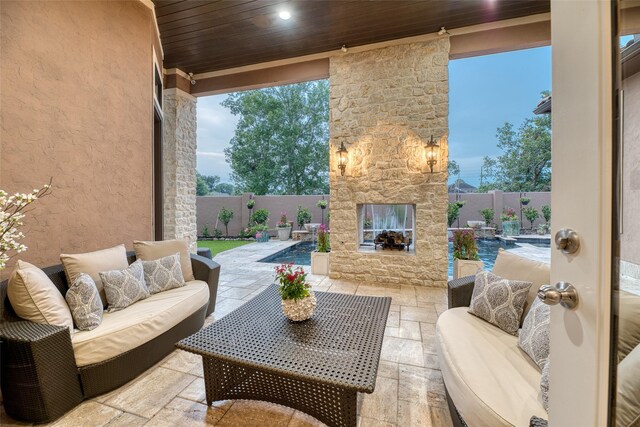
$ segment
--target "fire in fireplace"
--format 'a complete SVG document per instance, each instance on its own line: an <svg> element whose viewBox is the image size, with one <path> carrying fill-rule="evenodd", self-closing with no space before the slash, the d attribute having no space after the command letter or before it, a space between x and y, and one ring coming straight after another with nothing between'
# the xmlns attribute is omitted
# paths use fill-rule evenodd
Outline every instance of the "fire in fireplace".
<svg viewBox="0 0 640 427"><path fill-rule="evenodd" d="M379 245L383 249L393 249L402 250L406 249L408 252L413 239L405 237L403 233L399 232L383 230L381 233L377 234L374 240L374 249L377 249Z"/></svg>

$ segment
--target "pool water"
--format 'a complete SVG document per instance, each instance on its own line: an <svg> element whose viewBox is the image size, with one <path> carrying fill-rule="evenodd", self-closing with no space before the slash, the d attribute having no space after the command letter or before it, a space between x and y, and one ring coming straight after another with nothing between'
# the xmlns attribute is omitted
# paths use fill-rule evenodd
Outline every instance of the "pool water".
<svg viewBox="0 0 640 427"><path fill-rule="evenodd" d="M498 254L500 248L513 248L519 246L513 243L508 245L497 239L478 239L477 242L479 259L483 261L485 270L490 270L492 269ZM453 278L453 242L448 242L448 276Z"/></svg>
<svg viewBox="0 0 640 427"><path fill-rule="evenodd" d="M315 248L314 242L301 242L273 254L258 261L260 262L269 263L290 263L292 262L297 265L303 265L310 266L311 262L311 253Z"/></svg>
<svg viewBox="0 0 640 427"><path fill-rule="evenodd" d="M258 262L271 263L288 263L292 262L297 265L310 266L311 253L315 247L312 242L301 242L262 259ZM506 248L505 244L497 239L479 239L477 242L480 258L484 263L484 268L490 270L493 266L500 248ZM449 241L448 248L448 276L453 277L453 244ZM509 244L509 248L517 247L519 245Z"/></svg>

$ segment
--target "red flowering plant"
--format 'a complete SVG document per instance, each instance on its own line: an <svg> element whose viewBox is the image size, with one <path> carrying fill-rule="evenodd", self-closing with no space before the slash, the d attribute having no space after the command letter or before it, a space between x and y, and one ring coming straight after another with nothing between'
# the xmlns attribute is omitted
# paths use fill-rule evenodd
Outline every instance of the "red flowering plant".
<svg viewBox="0 0 640 427"><path fill-rule="evenodd" d="M288 300L292 299L297 300L304 298L310 295L310 285L306 281L306 274L301 266L293 270L293 263L284 263L275 267L276 274L275 278L279 285L279 292L283 300Z"/></svg>

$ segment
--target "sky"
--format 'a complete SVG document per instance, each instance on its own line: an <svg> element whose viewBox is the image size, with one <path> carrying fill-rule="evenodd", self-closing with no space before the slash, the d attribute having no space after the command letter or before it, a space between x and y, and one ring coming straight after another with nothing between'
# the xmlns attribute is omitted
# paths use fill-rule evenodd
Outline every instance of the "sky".
<svg viewBox="0 0 640 427"><path fill-rule="evenodd" d="M508 121L517 128L527 118L533 116L533 111L540 98L540 92L551 89L551 47L524 50L449 61L449 157L460 165L462 179L475 186L479 184L483 156L495 156L501 154L496 145L496 130ZM219 104L227 95L197 98L197 169L201 174L221 176L221 182L230 182L231 169L225 160L223 151L233 136L238 119Z"/></svg>

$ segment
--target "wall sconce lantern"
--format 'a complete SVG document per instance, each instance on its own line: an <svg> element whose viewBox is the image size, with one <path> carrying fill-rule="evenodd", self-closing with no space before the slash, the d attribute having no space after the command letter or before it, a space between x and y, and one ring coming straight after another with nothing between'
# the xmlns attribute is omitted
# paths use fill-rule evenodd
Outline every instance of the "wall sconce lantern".
<svg viewBox="0 0 640 427"><path fill-rule="evenodd" d="M338 156L338 166L341 171L341 176L344 176L344 173L346 168L348 157L348 151L345 147L343 142L342 141L339 149L338 149L336 153Z"/></svg>
<svg viewBox="0 0 640 427"><path fill-rule="evenodd" d="M438 162L438 152L440 147L436 141L435 142L432 134L430 138L426 145L426 155L427 163L430 169L430 172L433 173L433 168Z"/></svg>

